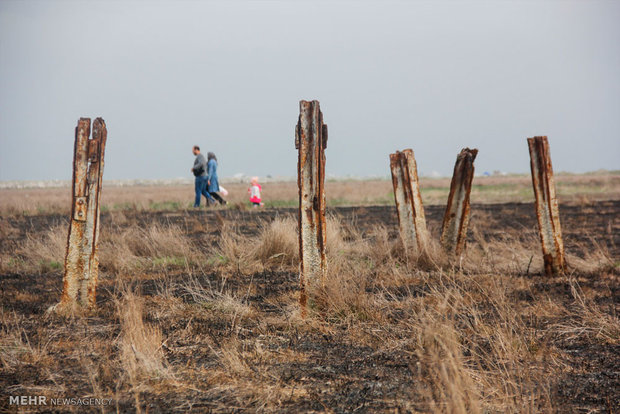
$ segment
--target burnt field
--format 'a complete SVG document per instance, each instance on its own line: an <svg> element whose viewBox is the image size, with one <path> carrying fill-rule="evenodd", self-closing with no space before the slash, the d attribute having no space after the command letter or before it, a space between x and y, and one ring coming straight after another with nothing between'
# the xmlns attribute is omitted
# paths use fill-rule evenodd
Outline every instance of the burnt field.
<svg viewBox="0 0 620 414"><path fill-rule="evenodd" d="M298 313L297 234L294 208L248 211L242 207L225 209L156 211L121 210L104 212L101 217L100 276L96 310L82 318L65 318L44 313L59 300L62 289L62 266L68 223L66 214L13 215L0 218L0 411L19 412L7 399L14 395L111 399L103 411L188 412L355 412L617 412L620 408L620 327L617 320L620 307L620 200L561 204L562 228L570 271L565 277L544 277L533 204L473 204L466 254L457 263L436 251L428 258L403 251L397 236L397 216L393 206L328 207L328 245L329 283L318 293L323 302L304 319ZM432 236L437 240L444 207L432 204L424 209ZM48 406L27 408L36 412L75 411L101 411L103 407Z"/></svg>

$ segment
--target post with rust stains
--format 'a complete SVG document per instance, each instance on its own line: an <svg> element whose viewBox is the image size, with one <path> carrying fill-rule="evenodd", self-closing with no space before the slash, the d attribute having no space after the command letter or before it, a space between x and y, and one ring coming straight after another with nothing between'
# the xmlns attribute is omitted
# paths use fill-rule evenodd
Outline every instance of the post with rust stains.
<svg viewBox="0 0 620 414"><path fill-rule="evenodd" d="M558 202L556 196L552 165L547 136L538 136L527 139L529 149L532 180L535 197L536 211L543 254L545 274L549 276L563 273L566 268L563 243L561 231Z"/></svg>
<svg viewBox="0 0 620 414"><path fill-rule="evenodd" d="M300 111L295 136L295 144L298 154L299 222L300 286L300 304L304 315L309 293L315 292L317 287L323 286L325 280L327 267L326 258L326 234L324 182L325 178L325 151L327 144L327 127L323 122L323 118L318 101L302 101L300 103Z"/></svg>
<svg viewBox="0 0 620 414"><path fill-rule="evenodd" d="M89 138L90 132L90 118L81 118L76 128L73 166L71 219L69 229L63 281L63 291L59 307L65 310L73 310L77 308L89 308L95 306L95 299L98 274L98 246L100 205L99 201L104 164L104 157L107 134L106 126L103 119L97 118L93 123L92 139Z"/></svg>
<svg viewBox="0 0 620 414"><path fill-rule="evenodd" d="M441 244L443 248L448 254L459 256L464 250L466 242L467 230L470 213L470 195L474 174L474 161L478 153L477 149L463 148L457 157L451 182L449 195L442 225Z"/></svg>
<svg viewBox="0 0 620 414"><path fill-rule="evenodd" d="M427 249L429 237L427 229L421 196L416 163L413 150L406 149L401 152L397 151L390 155L390 165L396 206L398 215L400 235L406 249L417 249L418 252L423 252Z"/></svg>

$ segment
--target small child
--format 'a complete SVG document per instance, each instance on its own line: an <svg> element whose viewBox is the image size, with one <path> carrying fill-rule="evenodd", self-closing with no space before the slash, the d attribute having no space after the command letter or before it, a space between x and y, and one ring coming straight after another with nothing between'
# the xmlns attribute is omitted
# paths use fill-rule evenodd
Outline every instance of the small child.
<svg viewBox="0 0 620 414"><path fill-rule="evenodd" d="M258 177L252 177L251 182L251 187L247 189L250 195L250 201L253 205L254 208L258 208L256 207L261 206L265 205L261 202L261 192L262 188L258 182Z"/></svg>

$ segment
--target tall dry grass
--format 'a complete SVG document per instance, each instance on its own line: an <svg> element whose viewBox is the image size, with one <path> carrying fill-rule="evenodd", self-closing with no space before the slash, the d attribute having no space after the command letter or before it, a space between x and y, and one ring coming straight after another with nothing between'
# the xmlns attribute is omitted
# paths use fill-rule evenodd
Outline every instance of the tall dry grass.
<svg viewBox="0 0 620 414"><path fill-rule="evenodd" d="M552 282L570 286L570 298L537 289L534 276L542 271L538 239L519 239L515 235L487 236L473 226L473 239L462 258L448 258L434 241L424 253L406 251L383 225L362 231L356 222L333 216L327 222L327 249L328 271L325 285L310 293L319 299L304 320L299 315L296 294L286 291L267 300L279 308L265 312L254 280L255 274L281 272L296 276L299 264L296 219L284 216L263 224L256 235L243 235L236 226L224 223L214 245L205 247L204 241L189 236L180 226L153 224L142 227L126 224L121 214L101 233L100 255L102 283L118 287L113 298L114 320L108 324L119 325L109 360L116 362L106 369L85 358L81 363L92 392L107 392L99 371L113 370L102 377L119 376L119 393L132 393L137 407L141 406L140 393L160 392L160 384L168 384L178 393L201 393L216 401L228 396L236 401L236 407L250 407L256 411L274 411L286 407L285 402L310 398L314 391L301 379L287 382L281 378L282 367L309 360L309 354L294 347L301 336L339 335L341 341L370 349L369 354L394 354L411 356L410 373L414 384L403 398L412 411L461 413L478 412L554 412L552 387L559 376L567 374L558 343L569 340L614 345L620 344L620 324L616 315L598 303L579 283L587 275L602 276L615 272L611 256L603 247L569 259L573 272ZM51 364L48 344L32 343L20 323L3 308L0 314L0 359L3 369L16 370L28 364ZM57 227L29 237L17 252L21 260L19 271L37 271L63 259L67 228ZM122 285L129 275L135 285L153 277L158 283L145 294ZM199 357L199 363L182 357L183 363L170 363L164 351ZM218 408L232 408L229 399ZM287 348L273 345L287 342ZM518 299L525 294L532 300ZM97 317L106 318L103 310Z"/></svg>
<svg viewBox="0 0 620 414"><path fill-rule="evenodd" d="M105 271L126 272L134 270L155 270L170 267L175 267L187 269L194 265L199 264L203 259L202 254L184 234L181 228L175 225L154 223L146 227L140 227L136 225L128 227L118 227L102 231L99 249L100 265ZM123 252L120 256L117 252Z"/></svg>
<svg viewBox="0 0 620 414"><path fill-rule="evenodd" d="M33 342L24 328L22 317L14 312L7 311L4 307L0 307L0 366L3 371L8 372L17 369L24 365L39 364L47 364L52 357L49 352L49 340Z"/></svg>
<svg viewBox="0 0 620 414"><path fill-rule="evenodd" d="M101 271L115 273L142 270L150 271L171 268L179 268L188 269L203 263L208 252L203 252L186 237L180 227L175 225L154 223L146 227L114 225L106 227L101 231L98 254ZM17 272L62 273L66 251L68 234L66 225L52 227L38 234L31 234L10 257L3 256L1 270L9 272Z"/></svg>
<svg viewBox="0 0 620 414"><path fill-rule="evenodd" d="M121 297L116 300L116 306L121 328L121 332L118 341L119 355L122 367L127 375L129 382L136 391L148 385L148 381L155 379L170 378L171 374L165 361L162 346L164 339L160 328L144 322L144 299L126 288Z"/></svg>
<svg viewBox="0 0 620 414"><path fill-rule="evenodd" d="M419 255L404 252L398 240L388 240L381 228L373 235L374 240L358 235L346 240L338 221L332 221L328 243L329 274L325 287L312 294L321 298L321 307L310 313L311 317L334 324L345 324L350 334L377 346L377 335L390 350L403 349L411 352L418 358L418 365L412 369L420 386L415 390L425 400L418 409L435 412L535 412L549 407L549 384L547 378L549 366L539 362L547 348L542 338L533 335L520 316L510 295L513 288L509 278L514 275L515 260L521 265L527 256L514 243L492 243L483 247L501 254L503 260L495 256L474 272L471 262L447 267L447 259L438 249ZM392 340L394 330L407 332L408 339ZM361 331L369 324L374 332L373 338L365 338ZM396 323L387 316L397 309L400 319ZM421 271L430 264L436 267L433 271ZM375 251L377 245L382 246L379 252Z"/></svg>
<svg viewBox="0 0 620 414"><path fill-rule="evenodd" d="M19 269L29 272L39 272L44 274L52 272L57 272L61 271L64 265L68 234L68 228L65 226L55 226L45 230L41 235L28 235L27 239L17 251L13 258L13 264Z"/></svg>
<svg viewBox="0 0 620 414"><path fill-rule="evenodd" d="M104 181L101 201L103 211L114 210L175 210L192 208L194 190L192 185L173 185L167 186L155 185L115 186ZM69 186L60 188L0 189L0 215L7 216L29 215L40 213L57 213L68 214L71 206ZM586 205L595 200L610 199L619 199L620 175L611 173L578 175L556 174L555 180L560 202L572 202ZM358 205L393 204L391 180L381 179L339 181L331 180L326 181L327 205ZM533 200L530 177L526 175L521 176L475 177L471 198L481 203L520 202ZM263 183L263 198L268 206L295 206L298 197L296 181ZM425 178L420 181L423 200L426 205L437 204L445 204L450 184L450 178ZM247 189L250 183L225 183L226 188L231 192L227 198L231 206L249 206Z"/></svg>
<svg viewBox="0 0 620 414"><path fill-rule="evenodd" d="M284 268L288 268L297 266L299 262L299 254L297 230L298 225L296 220L291 217L279 217L269 223L263 223L260 233L254 245L251 250L253 258L261 262L265 266Z"/></svg>

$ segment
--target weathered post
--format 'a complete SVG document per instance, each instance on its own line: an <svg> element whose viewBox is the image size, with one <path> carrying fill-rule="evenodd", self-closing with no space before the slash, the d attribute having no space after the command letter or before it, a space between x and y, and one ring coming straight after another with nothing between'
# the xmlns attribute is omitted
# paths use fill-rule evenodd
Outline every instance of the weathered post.
<svg viewBox="0 0 620 414"><path fill-rule="evenodd" d="M538 136L527 139L529 149L532 180L535 197L536 211L543 254L545 274L549 276L564 273L566 266L563 242L561 232L558 203L556 195L553 172L547 136Z"/></svg>
<svg viewBox="0 0 620 414"><path fill-rule="evenodd" d="M107 132L104 120L100 118L94 119L92 139L89 139L90 131L90 118L80 118L76 127L73 168L72 191L72 206L63 280L63 291L59 305L60 309L71 310L79 307L89 308L95 305L96 289L98 274L98 257L97 252L98 246L100 209L99 201L104 164L104 157Z"/></svg>
<svg viewBox="0 0 620 414"><path fill-rule="evenodd" d="M470 213L470 195L474 172L474 161L478 153L477 149L463 148L457 157L451 182L449 195L443 220L441 238L441 245L446 252L451 255L460 255L465 248L467 231Z"/></svg>
<svg viewBox="0 0 620 414"><path fill-rule="evenodd" d="M405 248L416 248L420 252L426 251L429 237L427 229L421 196L416 163L413 150L407 148L401 152L397 151L390 155L390 165L396 206L398 215L400 235Z"/></svg>
<svg viewBox="0 0 620 414"><path fill-rule="evenodd" d="M326 233L324 184L325 174L325 151L327 144L327 127L323 122L323 118L318 101L302 101L300 103L300 114L296 128L295 145L298 150L299 226L300 272L300 303L302 307L302 314L305 314L308 292L315 288L324 284L327 269L326 256Z"/></svg>

